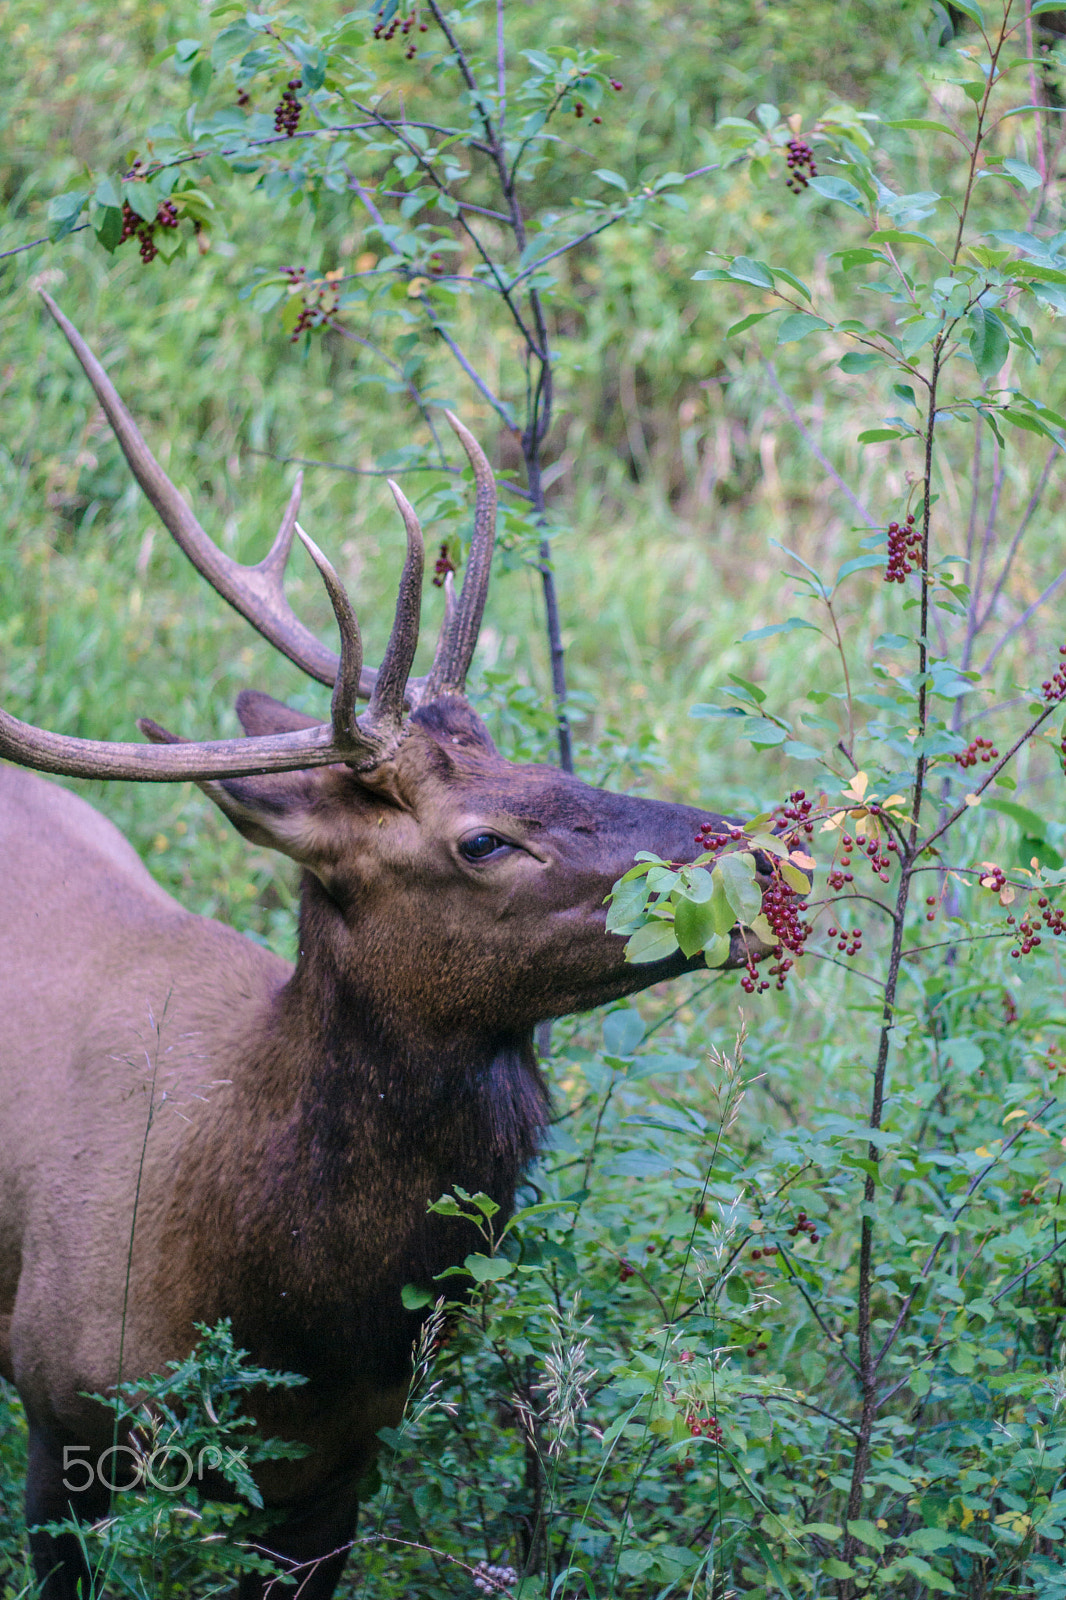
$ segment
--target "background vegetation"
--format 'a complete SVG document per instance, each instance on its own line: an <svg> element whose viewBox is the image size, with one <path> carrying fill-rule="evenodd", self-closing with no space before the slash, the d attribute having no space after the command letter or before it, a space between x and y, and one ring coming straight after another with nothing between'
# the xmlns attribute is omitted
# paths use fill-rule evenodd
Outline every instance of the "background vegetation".
<svg viewBox="0 0 1066 1600"><path fill-rule="evenodd" d="M1062 982L1055 939L1012 959L1029 896L1054 901L1065 853L1058 728L1050 723L957 824L958 843L911 896L884 1106L871 1102L892 930L869 902L830 906L846 823L809 841L818 865L806 954L783 987L748 998L733 975L698 975L628 1006L554 1030L555 1137L523 1200L541 1206L501 1239L490 1215L476 1306L430 1361L404 1427L388 1439L349 1575L351 1594L430 1596L501 1590L523 1595L1063 1595L1064 1492ZM914 780L918 650L952 669L928 735L930 819L984 779L955 760L977 736L1007 753L1059 662L1057 511L1062 470L1059 12L1017 8L979 182L953 127L974 131L987 55L973 4L674 5L531 2L504 8L513 117L530 115L580 61L524 195L534 247L584 234L614 207L621 220L554 261L539 280L555 364L555 413L540 462L580 774L751 816L803 788L822 816L862 811L862 771L883 799ZM473 276L477 252L455 217L416 203L420 175L392 168L394 126L336 182L313 142L218 154L257 115L269 134L295 52L304 73L332 50L387 115L472 126L475 114L433 31L374 39L375 13L270 8L259 64L217 42L239 8L13 3L1 65L0 344L0 675L5 706L40 725L96 737L128 737L138 714L199 737L232 732L235 693L252 684L310 708L327 703L187 572L135 488L81 375L33 291L46 285L104 358L155 448L219 542L247 561L266 551L298 460L306 463L305 524L344 571L373 659L385 640L403 535L376 471L405 469L429 537L459 554L467 514L460 484L432 458L432 408L451 403L490 447L501 474L530 494L524 349L497 297L443 296L448 265ZM239 842L193 789L84 786L183 902L292 952L293 884L288 866ZM924 233L945 252L941 278L924 285L956 317L1000 307L959 342L960 384L937 431L930 479L939 601L922 633L917 586L883 584L886 524L924 503L923 412L855 339L918 315L913 264L882 294L874 264L833 253L869 249L920 262ZM544 623L539 502L513 495L477 666L479 703L507 754L555 760L557 728ZM190 98L212 156L176 170L180 224L146 265L133 239L108 252L107 182L187 141ZM111 1581L131 1593L207 1593L225 1564L167 1563L190 1523L141 1508L107 1536ZM969 240L1040 266L1029 287L952 303L954 220L965 203ZM0 1567L6 1595L22 1594L19 1410L8 1395L0 1412ZM741 323L774 307L762 261L802 280L824 326ZM449 13L470 60L496 68L496 11L470 4ZM785 188L787 139L810 142L822 187ZM328 636L327 605L307 565L289 583L293 603ZM491 170L462 145L467 203L495 211ZM492 258L519 267L505 218L481 218ZM803 576L846 568L829 612ZM904 357L928 372L936 327ZM871 1390L862 1330L885 1357ZM461 370L424 301L481 378ZM430 649L440 602L431 590L423 630ZM818 627L765 633L793 615ZM1048 114L997 118L1037 101Z"/></svg>

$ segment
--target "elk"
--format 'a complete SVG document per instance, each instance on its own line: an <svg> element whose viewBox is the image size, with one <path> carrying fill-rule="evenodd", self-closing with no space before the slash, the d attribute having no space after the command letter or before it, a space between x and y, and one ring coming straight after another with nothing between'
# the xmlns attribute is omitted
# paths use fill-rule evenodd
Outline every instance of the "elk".
<svg viewBox="0 0 1066 1600"><path fill-rule="evenodd" d="M307 1386L257 1395L253 1408L261 1430L309 1447L301 1460L266 1463L257 1476L267 1505L280 1514L268 1541L278 1560L301 1567L305 1600L332 1596L357 1524L357 1485L374 1455L378 1430L401 1416L421 1315L402 1306L403 1284L426 1285L477 1245L458 1220L427 1213L427 1204L458 1184L508 1207L549 1112L532 1036L539 1022L609 1002L690 969L698 958L627 965L621 937L605 932L604 897L641 848L689 860L705 810L603 792L547 766L511 764L500 756L463 693L483 611L494 543L496 490L489 463L468 431L449 414L476 480L474 532L461 594L452 590L429 674L410 677L418 633L424 548L415 511L392 483L408 542L391 635L378 671L364 667L357 618L335 570L298 525L299 482L268 557L246 568L219 551L156 461L99 361L52 300L43 298L92 384L137 480L175 540L213 587L296 665L334 689L328 725L249 690L236 703L245 738L189 743L144 719L145 745L61 737L1 714L0 810L0 1373L18 1388L29 1422L28 1525L103 1515L107 1492L66 1486L65 1449L110 1446L112 1416L94 1400L124 1376L147 1376L193 1348L195 1323L231 1318L235 1340L265 1366L303 1373ZM118 830L74 794L20 768L78 777L197 782L246 838L288 854L301 868L299 955L294 967L222 924L188 913L157 885ZM339 658L300 622L283 595L283 571L296 532L320 570L340 628ZM74 1600L91 1592L76 1537L35 1532L30 1542L44 1600ZM738 927L732 935L732 966L757 942ZM247 1574L240 1600L259 1600L266 1580Z"/></svg>

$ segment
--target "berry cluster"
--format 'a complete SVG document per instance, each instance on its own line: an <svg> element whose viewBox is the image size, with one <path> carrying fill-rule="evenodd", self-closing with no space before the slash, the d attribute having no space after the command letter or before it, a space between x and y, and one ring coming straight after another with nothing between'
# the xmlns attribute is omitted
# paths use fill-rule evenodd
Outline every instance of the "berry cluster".
<svg viewBox="0 0 1066 1600"><path fill-rule="evenodd" d="M884 581L888 583L903 583L907 575L914 571L914 565L921 561L922 532L915 527L915 513L909 513L903 524L893 521L887 527L888 555Z"/></svg>
<svg viewBox="0 0 1066 1600"><path fill-rule="evenodd" d="M797 194L808 186L809 179L817 175L817 169L811 148L803 141L794 137L787 144L787 166L789 175L786 180L786 187L792 192Z"/></svg>
<svg viewBox="0 0 1066 1600"><path fill-rule="evenodd" d="M1062 662L1057 668L1051 679L1044 681L1041 686L1044 700L1049 703L1054 703L1066 697L1066 662ZM1066 656L1066 644L1059 647L1059 656Z"/></svg>
<svg viewBox="0 0 1066 1600"><path fill-rule="evenodd" d="M627 1260L624 1258L620 1261L619 1272L620 1282L625 1283L630 1278L636 1275L637 1269Z"/></svg>
<svg viewBox="0 0 1066 1600"><path fill-rule="evenodd" d="M852 957L860 953L862 948L862 934L861 929L855 928L850 931L831 926L827 930L828 937L837 940L837 951L848 957Z"/></svg>
<svg viewBox="0 0 1066 1600"><path fill-rule="evenodd" d="M745 1353L747 1357L751 1358L762 1352L765 1352L768 1348L768 1344L760 1339L747 1346Z"/></svg>
<svg viewBox="0 0 1066 1600"><path fill-rule="evenodd" d="M700 826L695 836L695 842L701 849L712 852L718 852L730 844L742 843L746 837L744 829L739 827L733 827L726 832L718 832L714 823L708 822Z"/></svg>
<svg viewBox="0 0 1066 1600"><path fill-rule="evenodd" d="M302 108L296 93L302 86L302 78L296 77L289 80L274 113L274 124L275 132L284 134L289 138L293 137L298 129Z"/></svg>
<svg viewBox="0 0 1066 1600"><path fill-rule="evenodd" d="M290 342L297 342L303 334L321 323L322 317L320 310L317 306L305 305L300 312L290 338Z"/></svg>
<svg viewBox="0 0 1066 1600"><path fill-rule="evenodd" d="M139 251L142 262L148 265L159 253L152 237L158 227L173 229L179 226L179 215L173 203L167 199L158 207L156 217L150 221L141 217L133 211L128 202L123 201L121 243L132 237L137 237L139 241Z"/></svg>
<svg viewBox="0 0 1066 1600"><path fill-rule="evenodd" d="M1007 876L1004 870L998 866L989 865L987 872L980 877L981 886L994 893L1000 893L1007 884Z"/></svg>
<svg viewBox="0 0 1066 1600"><path fill-rule="evenodd" d="M380 19L373 28L373 39L390 42L399 30L401 37L406 37L415 29L420 32L428 32L428 24L419 20L415 14L402 19L397 13L386 27L383 10L378 13ZM416 44L412 39L405 52L405 59L412 60L416 53Z"/></svg>
<svg viewBox="0 0 1066 1600"><path fill-rule="evenodd" d="M455 572L457 568L450 555L447 542L442 542L440 546L440 552L435 563L434 574L432 581L433 585L442 588L448 575Z"/></svg>
<svg viewBox="0 0 1066 1600"><path fill-rule="evenodd" d="M931 922L935 920L938 903L938 896L929 896L926 900L927 909L926 920Z"/></svg>
<svg viewBox="0 0 1066 1600"><path fill-rule="evenodd" d="M240 88L237 95L236 103L239 108L244 108L250 104L251 98L248 92L244 88Z"/></svg>
<svg viewBox="0 0 1066 1600"><path fill-rule="evenodd" d="M298 283L303 282L306 278L306 268L302 266L286 266L279 269L286 277L290 283Z"/></svg>
<svg viewBox="0 0 1066 1600"><path fill-rule="evenodd" d="M1017 924L1012 914L1006 918L1007 926L1016 927L1019 943L1011 952L1011 956L1016 959L1028 954L1041 943L1040 927L1054 938L1066 934L1066 911L1050 905L1047 897L1042 895L1037 900L1038 914L1031 911Z"/></svg>
<svg viewBox="0 0 1066 1600"><path fill-rule="evenodd" d="M1019 1204L1022 1206L1028 1206L1039 1205L1041 1202L1041 1197L1031 1189L1024 1189L1019 1197Z"/></svg>
<svg viewBox="0 0 1066 1600"><path fill-rule="evenodd" d="M813 824L809 820L814 803L807 799L804 790L797 790L790 793L786 804L777 808L775 814L783 823L791 825L783 836L787 846L792 849L801 843L803 835L809 838L813 836Z"/></svg>
<svg viewBox="0 0 1066 1600"><path fill-rule="evenodd" d="M975 766L979 761L986 764L998 758L999 754L998 749L994 748L991 741L981 738L977 738L971 742L963 752L956 754L955 760L959 767L965 769Z"/></svg>
<svg viewBox="0 0 1066 1600"><path fill-rule="evenodd" d="M779 876L775 874L763 895L763 911L775 936L774 963L769 969L770 976L776 979L776 987L780 992L784 987L787 974L795 963L783 954L786 949L797 957L803 954L805 943L812 930L811 924L803 920L803 914L808 909L806 901L800 900Z"/></svg>
<svg viewBox="0 0 1066 1600"><path fill-rule="evenodd" d="M714 1444L721 1444L723 1439L722 1429L715 1415L701 1417L691 1411L685 1419L691 1435L695 1437L704 1437Z"/></svg>
<svg viewBox="0 0 1066 1600"><path fill-rule="evenodd" d="M518 1582L519 1574L514 1568L508 1565L494 1565L482 1560L475 1566L473 1579L474 1587L484 1594L491 1594L505 1592Z"/></svg>
<svg viewBox="0 0 1066 1600"><path fill-rule="evenodd" d="M750 1259L753 1261L758 1261L765 1257L768 1258L775 1256L778 1252L778 1245L770 1243L758 1248L753 1249L750 1253Z"/></svg>
<svg viewBox="0 0 1066 1600"><path fill-rule="evenodd" d="M812 1244L817 1243L819 1238L816 1225L807 1215L804 1211L800 1211L797 1215L795 1224L788 1230L789 1236L795 1238L802 1234L806 1234Z"/></svg>

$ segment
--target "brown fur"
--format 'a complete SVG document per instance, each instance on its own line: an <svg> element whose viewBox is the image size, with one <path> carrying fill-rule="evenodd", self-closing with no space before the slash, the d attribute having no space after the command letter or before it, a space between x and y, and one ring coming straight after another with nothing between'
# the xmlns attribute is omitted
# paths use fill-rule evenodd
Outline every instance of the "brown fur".
<svg viewBox="0 0 1066 1600"><path fill-rule="evenodd" d="M108 1413L80 1396L115 1385L127 1254L142 1152L123 1371L147 1375L192 1348L195 1322L232 1317L235 1337L261 1364L304 1372L308 1386L268 1396L256 1409L260 1428L311 1446L306 1458L262 1471L266 1501L287 1513L273 1538L293 1561L323 1555L353 1534L358 1480L374 1456L377 1429L400 1416L418 1320L399 1300L405 1281L433 1287L435 1275L475 1246L461 1222L427 1215L427 1203L456 1184L490 1193L506 1210L547 1117L547 1096L531 1043L537 1022L612 1000L687 969L683 958L633 968L604 926L604 896L640 848L689 859L704 811L607 794L546 768L505 763L464 701L449 696L414 714L395 758L368 778L341 767L203 785L247 837L286 851L304 868L296 969L226 927L186 912L155 884L121 835L75 795L11 767L0 767L0 965L4 1022L0 1051L0 1372L18 1385L31 1425L30 1519L64 1515L70 1496L60 1485L63 1445L110 1443ZM37 1536L35 1551L48 1600L72 1600L78 1569L71 1545ZM306 720L264 696L244 695L238 707L247 732L283 731ZM482 830L502 836L509 847L484 861L464 861L457 844ZM319 1568L305 1596L331 1595L343 1560ZM101 1508L89 1495L76 1508L89 1517Z"/></svg>

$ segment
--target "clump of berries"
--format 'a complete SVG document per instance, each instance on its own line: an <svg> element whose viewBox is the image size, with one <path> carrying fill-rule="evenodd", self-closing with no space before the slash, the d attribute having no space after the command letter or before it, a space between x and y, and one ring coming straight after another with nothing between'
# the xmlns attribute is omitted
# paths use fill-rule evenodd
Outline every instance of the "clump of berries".
<svg viewBox="0 0 1066 1600"><path fill-rule="evenodd" d="M887 529L888 555L884 581L888 583L902 583L921 560L922 533L915 525L915 513L908 513L903 523L890 522Z"/></svg>
<svg viewBox="0 0 1066 1600"><path fill-rule="evenodd" d="M788 1231L790 1237L797 1238L802 1234L808 1236L812 1244L817 1243L819 1238L816 1225L802 1209L797 1215L794 1225Z"/></svg>
<svg viewBox="0 0 1066 1600"><path fill-rule="evenodd" d="M1003 869L995 865L989 865L987 870L979 879L981 886L994 893L999 894L1007 885L1007 875Z"/></svg>
<svg viewBox="0 0 1066 1600"><path fill-rule="evenodd" d="M808 820L813 809L813 802L808 800L803 789L791 792L786 803L776 809L775 815L784 823L790 825L784 835L784 841L790 850L801 844L803 835L809 838L813 836L813 823Z"/></svg>
<svg viewBox="0 0 1066 1600"><path fill-rule="evenodd" d="M440 549L435 565L432 582L435 587L442 587L448 576L457 570L456 563L452 560L447 542L441 542Z"/></svg>
<svg viewBox="0 0 1066 1600"><path fill-rule="evenodd" d="M274 128L276 133L283 133L289 138L293 137L298 129L302 108L296 92L302 87L302 78L296 77L289 80L274 113Z"/></svg>
<svg viewBox="0 0 1066 1600"><path fill-rule="evenodd" d="M799 899L776 872L763 894L763 911L774 935L773 963L768 970L771 977L775 978L777 991L783 990L787 974L795 962L784 955L786 950L796 957L803 955L805 943L812 930L811 925L802 917L808 908L806 901Z"/></svg>
<svg viewBox="0 0 1066 1600"><path fill-rule="evenodd" d="M244 108L250 104L251 98L248 92L242 87L238 92L236 101L237 107Z"/></svg>
<svg viewBox="0 0 1066 1600"><path fill-rule="evenodd" d="M700 1417L696 1412L689 1412L685 1420L692 1437L702 1437L717 1445L723 1443L723 1432L715 1414Z"/></svg>
<svg viewBox="0 0 1066 1600"><path fill-rule="evenodd" d="M798 194L808 186L809 180L817 175L817 169L810 145L795 137L789 140L787 147L787 160L788 175L785 186L792 192Z"/></svg>
<svg viewBox="0 0 1066 1600"><path fill-rule="evenodd" d="M1000 752L993 745L991 741L976 737L967 747L964 751L956 754L955 761L960 768L966 769L975 766L979 761L986 764L998 758Z"/></svg>
<svg viewBox="0 0 1066 1600"><path fill-rule="evenodd" d="M396 14L386 26L383 9L377 13L379 19L373 30L373 39L390 42L398 32L404 39L414 31L424 32L428 31L428 24L419 20L416 13L404 18ZM416 43L411 39L405 52L405 59L410 60L416 56Z"/></svg>
<svg viewBox="0 0 1066 1600"><path fill-rule="evenodd" d="M1017 946L1011 950L1012 958L1019 959L1041 945L1041 928L1053 937L1062 937L1066 932L1066 911L1050 904L1047 896L1042 895L1037 898L1035 911L1031 910L1018 923L1012 914L1007 916L1006 922L1009 927L1016 928Z"/></svg>
<svg viewBox="0 0 1066 1600"><path fill-rule="evenodd" d="M512 1566L490 1564L483 1560L475 1566L473 1578L474 1587L484 1594L504 1593L518 1582L519 1574Z"/></svg>
<svg viewBox="0 0 1066 1600"><path fill-rule="evenodd" d="M1041 684L1043 699L1048 703L1054 703L1066 697L1066 662L1060 663L1052 677ZM1066 656L1066 644L1059 647L1059 656Z"/></svg>
<svg viewBox="0 0 1066 1600"><path fill-rule="evenodd" d="M627 1260L623 1258L620 1262L619 1271L620 1282L625 1283L632 1277L636 1275L637 1269Z"/></svg>
<svg viewBox="0 0 1066 1600"><path fill-rule="evenodd" d="M1039 1205L1041 1201L1041 1197L1031 1189L1024 1189L1019 1197L1019 1204L1022 1206L1030 1206Z"/></svg>
<svg viewBox="0 0 1066 1600"><path fill-rule="evenodd" d="M849 931L843 928L838 929L835 925L827 928L828 937L837 941L837 951L848 957L854 957L862 951L862 930L856 927Z"/></svg>
<svg viewBox="0 0 1066 1600"><path fill-rule="evenodd" d="M754 1357L758 1354L764 1352L768 1349L768 1344L764 1341L760 1340L749 1345L746 1349L745 1354L750 1358Z"/></svg>
<svg viewBox="0 0 1066 1600"><path fill-rule="evenodd" d="M145 265L157 258L158 250L153 237L157 228L176 229L179 225L179 215L173 203L168 200L161 203L154 219L150 220L140 217L125 200L122 209L122 227L120 244L132 237L138 238L140 258Z"/></svg>
<svg viewBox="0 0 1066 1600"><path fill-rule="evenodd" d="M711 852L718 852L730 844L743 843L747 837L742 827L734 827L720 833L715 823L707 822L700 827L695 836L695 842L701 849Z"/></svg>

